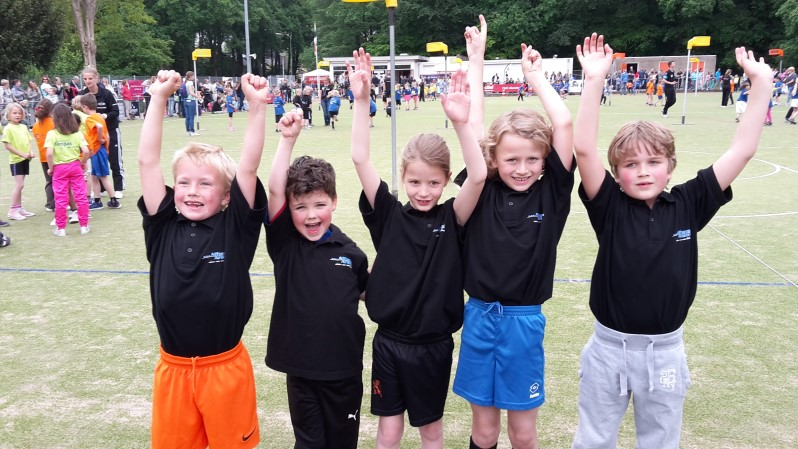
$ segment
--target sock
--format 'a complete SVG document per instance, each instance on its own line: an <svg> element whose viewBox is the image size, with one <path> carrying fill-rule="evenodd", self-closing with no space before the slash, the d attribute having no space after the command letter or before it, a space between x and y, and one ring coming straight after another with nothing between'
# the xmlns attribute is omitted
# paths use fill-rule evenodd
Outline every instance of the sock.
<svg viewBox="0 0 798 449"><path fill-rule="evenodd" d="M101 199L99 198L94 198L94 202L97 203L101 203Z"/></svg>
<svg viewBox="0 0 798 449"><path fill-rule="evenodd" d="M489 448L482 448L476 445L473 440L473 436L472 438L471 436L470 441L469 449L497 449L498 442L497 444L495 444Z"/></svg>

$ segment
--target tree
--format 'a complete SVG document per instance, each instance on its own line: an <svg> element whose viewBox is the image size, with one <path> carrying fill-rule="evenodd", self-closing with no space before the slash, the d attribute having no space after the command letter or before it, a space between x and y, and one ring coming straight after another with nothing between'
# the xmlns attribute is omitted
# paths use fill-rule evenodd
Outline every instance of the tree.
<svg viewBox="0 0 798 449"><path fill-rule="evenodd" d="M95 19L97 6L96 5L96 0L71 0L72 7L75 20L76 29L80 40L85 66L96 66L96 59L97 47L95 39L94 30Z"/></svg>
<svg viewBox="0 0 798 449"><path fill-rule="evenodd" d="M105 0L98 5L96 24L97 58L97 69L104 73L147 75L156 73L160 68L168 67L173 61L171 54L171 40L156 36L155 21L146 11L143 0Z"/></svg>
<svg viewBox="0 0 798 449"><path fill-rule="evenodd" d="M44 2L32 2L24 0L0 0L0 76L17 77L26 72L31 66L44 67L48 65L55 55L59 46L59 42L63 35L63 28L61 18L62 11L57 4L48 1Z"/></svg>

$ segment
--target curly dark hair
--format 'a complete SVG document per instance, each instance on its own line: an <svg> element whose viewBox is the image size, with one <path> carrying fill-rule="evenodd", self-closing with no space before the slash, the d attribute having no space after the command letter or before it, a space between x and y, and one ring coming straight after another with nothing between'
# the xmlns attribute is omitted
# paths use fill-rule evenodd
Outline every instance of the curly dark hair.
<svg viewBox="0 0 798 449"><path fill-rule="evenodd" d="M333 199L337 198L336 190L335 171L330 163L320 158L313 158L309 156L302 156L295 159L289 168L286 186L286 193L294 198L309 194L315 191L321 191L328 195Z"/></svg>

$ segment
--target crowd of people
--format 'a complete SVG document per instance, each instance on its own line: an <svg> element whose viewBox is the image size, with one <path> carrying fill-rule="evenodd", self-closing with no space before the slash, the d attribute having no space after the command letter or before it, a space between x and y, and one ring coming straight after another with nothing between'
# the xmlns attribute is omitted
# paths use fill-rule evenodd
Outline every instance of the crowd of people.
<svg viewBox="0 0 798 449"><path fill-rule="evenodd" d="M746 104L730 148L715 162L684 183L667 188L677 161L673 132L658 122L641 120L624 124L609 144L606 169L597 151L601 97L606 94L613 50L596 32L575 47L584 81L576 122L543 66L539 50L520 43L524 84L535 92L544 113L524 107L502 113L486 128L482 83L488 31L483 15L478 26L464 29L469 71L458 70L437 92L461 148L465 169L455 178L460 188L452 199L441 198L453 171L446 139L436 134L413 135L401 155L401 177L407 202L394 198L371 157L371 127L377 98L408 110L429 93L426 82L401 78L396 84L374 77L370 55L361 48L354 52L345 77L319 89L325 122L334 128L342 97L349 99L352 111L351 160L363 191L357 204L377 254L370 268L365 252L332 222L337 203L335 170L327 161L306 155L291 160L297 139L312 125L313 86L303 86L294 96L285 85L271 88L265 78L248 74L222 90L229 113L248 108L242 153L237 165L220 147L192 142L176 152L172 165L173 188L162 171L163 124L176 94L183 106L188 134L195 137L194 112L208 108L204 91L191 72L162 71L147 84L149 99L138 150L142 197L138 205L143 221L154 320L161 341L153 386L152 447L255 447L261 441L253 367L241 337L252 313L254 295L249 273L264 226L267 252L274 265L276 287L266 347L265 365L285 374L289 410L297 447L356 448L359 436L365 327L357 306L364 299L369 318L376 323L369 385L371 413L378 416L377 448L398 448L403 439L405 417L418 430L423 448L444 448L443 420L455 347L453 335L463 328L452 390L472 406L470 449L497 448L504 410L510 442L517 449L537 448L537 412L546 400L543 305L552 295L558 247L570 210L576 170L581 174L578 193L599 241L589 298L595 328L582 353L574 448L612 447L631 398L634 402L634 423L639 447L679 448L683 406L690 380L682 329L697 291L698 233L732 196L731 184L755 154L773 92L773 71L743 47L736 48L736 59L745 74ZM69 204L74 200L82 234L89 232L89 211L97 208L101 184L110 192L109 207L118 207L124 185L116 99L100 82L96 69L86 68L75 109L83 112L84 132L66 103L41 99L35 113L44 133L42 167L52 183L56 236L64 236ZM31 215L20 201L32 157L22 102L11 101L5 110L3 137L15 182L8 217L20 221ZM267 103L274 102L279 141L266 183L257 176L266 137ZM679 81L673 61L662 76L666 117ZM94 194L89 198L84 177L90 160ZM285 113L289 99L298 107Z"/></svg>

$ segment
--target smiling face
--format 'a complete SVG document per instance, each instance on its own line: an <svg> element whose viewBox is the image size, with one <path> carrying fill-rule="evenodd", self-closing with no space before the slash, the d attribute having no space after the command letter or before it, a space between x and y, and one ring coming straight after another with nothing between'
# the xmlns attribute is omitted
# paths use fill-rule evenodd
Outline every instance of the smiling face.
<svg viewBox="0 0 798 449"><path fill-rule="evenodd" d="M449 174L441 168L419 160L415 160L406 162L403 170L402 179L404 188L412 207L417 210L425 212L431 210L438 202L448 181Z"/></svg>
<svg viewBox="0 0 798 449"><path fill-rule="evenodd" d="M641 142L635 151L628 151L621 159L615 169L617 179L623 191L630 197L644 201L651 209L659 195L664 190L672 176L672 170L668 159L665 155L655 152L648 146Z"/></svg>
<svg viewBox="0 0 798 449"><path fill-rule="evenodd" d="M330 195L321 190L315 190L307 194L296 196L289 194L288 205L294 226L301 235L310 241L317 241L321 239L330 227L333 212L336 208L338 199L330 197Z"/></svg>
<svg viewBox="0 0 798 449"><path fill-rule="evenodd" d="M175 187L175 203L179 212L188 219L194 221L200 221L211 217L221 211L230 202L230 192L220 171L212 166L204 164L198 164L187 157L177 161L174 167Z"/></svg>
<svg viewBox="0 0 798 449"><path fill-rule="evenodd" d="M528 190L541 176L545 167L544 163L548 150L543 148L533 140L525 138L513 133L505 133L495 148L494 156L488 163L495 169L500 179L512 190L520 192Z"/></svg>
<svg viewBox="0 0 798 449"><path fill-rule="evenodd" d="M83 82L86 88L92 93L96 93L98 89L97 84L98 79L97 75L89 71L84 71L82 75Z"/></svg>

